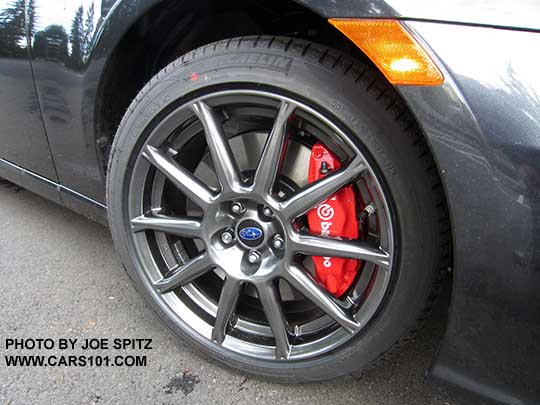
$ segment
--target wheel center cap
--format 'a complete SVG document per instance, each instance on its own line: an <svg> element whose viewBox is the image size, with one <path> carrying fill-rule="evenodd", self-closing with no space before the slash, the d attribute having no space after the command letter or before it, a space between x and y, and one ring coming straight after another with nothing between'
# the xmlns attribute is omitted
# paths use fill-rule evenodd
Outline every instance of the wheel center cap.
<svg viewBox="0 0 540 405"><path fill-rule="evenodd" d="M256 221L248 219L240 223L237 229L238 238L242 244L250 248L254 248L259 246L264 240L264 232L262 228Z"/></svg>

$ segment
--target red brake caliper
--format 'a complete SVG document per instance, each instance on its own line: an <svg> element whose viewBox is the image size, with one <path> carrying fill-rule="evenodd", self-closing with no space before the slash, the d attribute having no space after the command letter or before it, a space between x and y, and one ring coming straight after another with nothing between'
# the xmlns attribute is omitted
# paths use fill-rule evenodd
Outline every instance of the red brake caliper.
<svg viewBox="0 0 540 405"><path fill-rule="evenodd" d="M332 237L339 237L347 239L357 239L359 235L359 226L357 216L356 198L352 186L346 186L331 197L308 212L308 222L310 231L316 234ZM326 289L336 297L341 296L349 287L353 281L360 265L360 261L346 258L313 256L317 278ZM313 182L340 168L341 164L337 157L321 143L317 143L312 147L308 176L308 182Z"/></svg>

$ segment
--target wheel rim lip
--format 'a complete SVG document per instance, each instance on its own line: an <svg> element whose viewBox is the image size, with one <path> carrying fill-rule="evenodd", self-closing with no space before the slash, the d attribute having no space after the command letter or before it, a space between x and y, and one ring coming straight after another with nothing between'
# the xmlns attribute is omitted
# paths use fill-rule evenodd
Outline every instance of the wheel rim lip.
<svg viewBox="0 0 540 405"><path fill-rule="evenodd" d="M160 266L152 255L142 253L151 250L145 231L134 235L130 228L130 219L142 214L144 211L142 199L128 198L127 219L126 217L128 242L132 249L132 256L140 265L135 267L142 275L141 279L157 304L169 317L178 326L204 345L214 345L220 349L225 349L237 354L266 360L281 361L275 358L275 346L268 346L242 340L228 334L221 346L211 341L212 326L196 314L173 292L159 294L153 284L161 275ZM388 201L391 201L369 159L369 154L365 152L341 129L322 113L303 102L286 95L267 91L247 89L239 89L213 92L187 101L170 112L164 120L176 113L189 110L189 106L197 101L205 101L226 96L246 96L291 102L331 129L341 142L345 143L355 154L364 158L371 179L377 192L378 205L383 205L386 223L387 245L385 249L390 255L390 264L387 271L379 271L373 287L379 292L377 299L371 301L367 300L361 306L365 310L354 313L354 318L361 324L361 328L354 335L355 337L364 331L382 305L390 284L390 280L394 272L395 258L394 232L396 219L392 215ZM352 335L340 327L322 338L305 344L293 345L288 360L299 360L313 358L343 345L351 339ZM152 128L138 151L129 182L129 197L135 189L144 189L143 183L152 167L141 155L141 151L150 143L155 144L156 138L162 143L169 135L171 131L159 134L160 122ZM191 299L196 298L194 287L191 283L181 288ZM239 320L236 326L241 330L250 330L250 322ZM215 317L217 305L212 306L206 303L205 311ZM261 331L269 330L268 326L256 324Z"/></svg>

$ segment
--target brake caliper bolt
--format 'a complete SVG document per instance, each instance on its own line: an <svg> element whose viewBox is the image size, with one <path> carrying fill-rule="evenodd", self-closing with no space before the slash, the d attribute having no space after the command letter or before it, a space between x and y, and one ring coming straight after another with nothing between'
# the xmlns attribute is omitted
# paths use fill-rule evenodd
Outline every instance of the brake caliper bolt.
<svg viewBox="0 0 540 405"><path fill-rule="evenodd" d="M234 238L234 237L231 231L223 231L221 235L221 240L223 243L223 244L227 245L231 244Z"/></svg>
<svg viewBox="0 0 540 405"><path fill-rule="evenodd" d="M273 211L268 207L264 207L263 210L263 214L268 217L273 217Z"/></svg>
<svg viewBox="0 0 540 405"><path fill-rule="evenodd" d="M231 206L231 211L235 214L239 214L243 212L244 210L244 209L243 205L239 202L234 202Z"/></svg>
<svg viewBox="0 0 540 405"><path fill-rule="evenodd" d="M272 246L276 249L280 250L284 248L284 241L282 237L279 234L275 236L272 241Z"/></svg>
<svg viewBox="0 0 540 405"><path fill-rule="evenodd" d="M258 263L261 259L261 258L260 254L256 251L250 251L247 257L248 262L252 264L254 264Z"/></svg>

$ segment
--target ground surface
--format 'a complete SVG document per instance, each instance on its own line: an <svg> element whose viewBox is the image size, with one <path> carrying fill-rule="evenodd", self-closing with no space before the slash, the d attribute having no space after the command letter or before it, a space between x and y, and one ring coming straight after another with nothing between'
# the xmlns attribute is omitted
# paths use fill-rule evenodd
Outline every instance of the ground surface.
<svg viewBox="0 0 540 405"><path fill-rule="evenodd" d="M352 381L303 385L280 385L244 376L208 361L174 336L145 305L130 283L113 249L108 229L17 187L0 184L0 356L0 404L45 403L254 403L411 404L455 404L462 400L456 394L425 383L424 376L444 327L444 305L438 305L435 314L417 338L393 361ZM5 348L5 338L39 338L51 338L151 338L153 349L148 351L130 351L123 354L147 354L147 367L6 367L4 354L61 354L57 350L16 352ZM92 354L110 355L118 353L108 350ZM90 354L79 349L65 354Z"/></svg>

